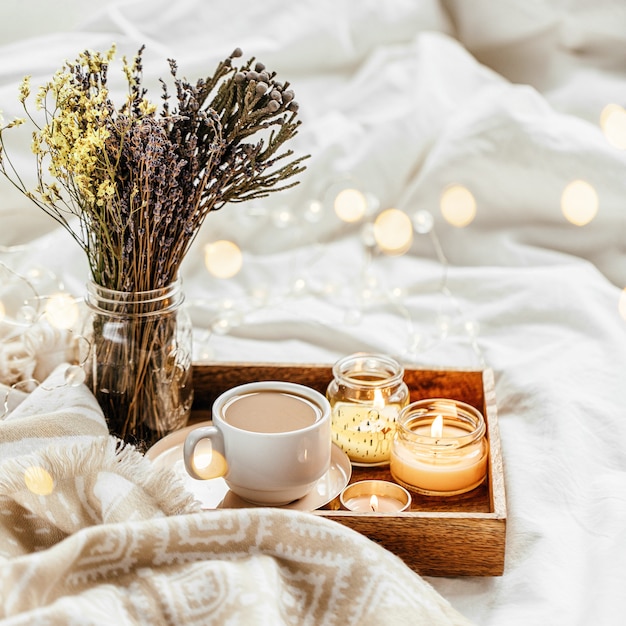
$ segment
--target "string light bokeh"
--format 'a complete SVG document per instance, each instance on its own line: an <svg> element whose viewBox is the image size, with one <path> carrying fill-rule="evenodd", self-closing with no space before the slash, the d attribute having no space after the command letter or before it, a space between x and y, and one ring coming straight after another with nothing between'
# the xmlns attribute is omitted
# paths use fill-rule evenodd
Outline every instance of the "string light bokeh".
<svg viewBox="0 0 626 626"><path fill-rule="evenodd" d="M449 187L444 190L441 196L440 205L441 212L445 220L453 226L460 227L468 226L475 218L477 210L476 200L470 190L463 186L457 184Z"/></svg>
<svg viewBox="0 0 626 626"><path fill-rule="evenodd" d="M600 125L605 137L610 144L614 147L621 150L626 150L626 109L618 104L610 103L602 110L600 117Z"/></svg>
<svg viewBox="0 0 626 626"><path fill-rule="evenodd" d="M568 221L577 226L583 226L589 224L595 217L599 208L599 201L597 193L593 186L585 180L574 180L567 185L564 189L561 196L561 209L563 214Z"/></svg>
<svg viewBox="0 0 626 626"><path fill-rule="evenodd" d="M24 481L27 489L35 495L42 496L50 495L54 490L55 484L52 475L44 468L40 466L29 466L24 473Z"/></svg>
<svg viewBox="0 0 626 626"><path fill-rule="evenodd" d="M210 299L195 298L190 304L212 313L206 322L194 328L195 360L210 360L216 356L210 344L213 335L225 335L245 324L250 315L263 310L277 309L294 298L317 297L344 308L341 324L359 325L370 310L385 308L404 319L405 346L404 361L417 361L433 343L417 325L407 304L408 290L401 284L382 284L373 270L382 259L410 254L427 243L441 270L436 291L446 302L433 319L433 337L444 342L453 328L460 329L480 363L485 365L479 338L479 325L459 304L449 287L447 279L449 263L436 231L437 218L431 210L417 207L413 212L385 206L355 176L348 174L330 182L319 197L313 197L301 207L280 206L270 209L257 203L240 213L243 220L269 220L273 228L291 234L294 242L315 225L333 219L347 227L362 247L357 280L339 270L331 277L317 282L306 274L324 257L327 244L322 241L308 241L308 256L303 257L295 244L289 268L292 276L285 288L256 281L244 296L232 297L225 295ZM68 292L62 282L48 269L35 264L21 273L0 260L0 381L11 388L29 391L42 382L31 376L38 349L66 350L64 356L77 354L67 370L64 385L79 385L86 379L82 365L85 349L80 329L84 314L82 296ZM221 238L203 244L204 265L207 275L223 284L237 279L243 269L257 262L237 241ZM592 223L601 209L598 192L589 180L575 179L564 184L556 211L560 210L562 218L573 225L585 227ZM480 202L471 189L460 183L452 183L442 188L437 209L443 221L439 228L470 228L480 211ZM621 105L610 103L601 111L599 127L609 145L618 150L626 150L626 111ZM12 253L28 254L28 245L0 248L0 256L10 260ZM619 315L626 321L626 286L620 293L617 305ZM0 413L6 414L9 402L5 396ZM330 318L317 323L332 325L338 321Z"/></svg>

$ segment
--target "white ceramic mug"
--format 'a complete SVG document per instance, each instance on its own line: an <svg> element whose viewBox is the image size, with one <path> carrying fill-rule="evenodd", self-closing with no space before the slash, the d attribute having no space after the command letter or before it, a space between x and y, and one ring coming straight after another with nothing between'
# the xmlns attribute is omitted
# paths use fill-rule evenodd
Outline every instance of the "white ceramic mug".
<svg viewBox="0 0 626 626"><path fill-rule="evenodd" d="M305 496L330 467L331 450L330 405L324 395L307 386L279 381L264 381L239 385L218 396L212 407L212 426L199 427L189 432L184 444L184 461L187 472L196 479L208 479L223 476L232 492L252 503L277 506L286 504Z"/></svg>

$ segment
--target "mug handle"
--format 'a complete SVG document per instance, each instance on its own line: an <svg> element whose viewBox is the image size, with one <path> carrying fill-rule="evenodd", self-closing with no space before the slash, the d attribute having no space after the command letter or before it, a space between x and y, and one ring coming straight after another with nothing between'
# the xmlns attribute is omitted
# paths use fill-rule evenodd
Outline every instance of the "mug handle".
<svg viewBox="0 0 626 626"><path fill-rule="evenodd" d="M228 467L225 457L223 435L214 425L193 429L187 436L184 443L183 454L186 471L195 479L204 480L221 477L227 473ZM208 450L203 450L202 454L196 455L196 447L202 440L209 443Z"/></svg>

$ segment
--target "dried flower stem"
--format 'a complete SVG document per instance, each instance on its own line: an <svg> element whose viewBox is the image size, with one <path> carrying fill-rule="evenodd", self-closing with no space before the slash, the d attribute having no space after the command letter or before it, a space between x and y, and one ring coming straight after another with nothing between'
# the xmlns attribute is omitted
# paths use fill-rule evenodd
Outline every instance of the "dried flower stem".
<svg viewBox="0 0 626 626"><path fill-rule="evenodd" d="M147 92L142 86L142 47L131 62L122 61L128 85L128 100L116 109L108 91L108 71L116 50L113 46L106 54L85 51L38 91L34 102L44 115L40 124L27 106L31 85L27 77L20 88L20 100L33 127L33 150L36 156L37 184L34 190L27 189L4 150L3 132L24 121L19 119L0 129L0 169L14 185L71 233L85 251L95 283L122 291L144 291L163 287L176 278L181 263L207 214L231 203L264 197L297 184L293 177L302 172L305 156L293 159L293 151L280 149L296 135L300 122L296 120L298 108L288 84L277 83L275 74L253 59L237 68L233 61L242 55L239 48L218 64L213 74L193 84L178 77L176 61L169 61L175 89L175 101L162 80L162 111L146 98Z"/></svg>
<svg viewBox="0 0 626 626"><path fill-rule="evenodd" d="M94 284L113 293L103 310L99 295L89 302L94 309L92 347L88 379L114 433L137 444L149 444L186 420L191 403L190 365L179 340L180 327L171 311L155 316L134 310L132 294L169 305L181 263L208 213L231 203L260 198L295 185L294 177L304 170L303 158L282 147L296 136L299 124L293 91L253 59L236 68L233 61L241 56L239 48L218 64L213 74L192 84L177 77L176 61L169 61L175 89L175 98L162 81L161 110L147 99L142 83L142 47L130 63L123 59L123 69L128 85L128 97L121 107L114 106L108 90L108 71L116 50L113 46L106 54L84 51L74 63L69 63L35 94L35 104L43 119L39 122L27 104L31 94L29 77L23 79L19 98L34 129L32 147L36 157L36 189L28 189L5 151L4 132L26 120L16 120L0 128L0 170L22 192L68 231L86 253Z"/></svg>

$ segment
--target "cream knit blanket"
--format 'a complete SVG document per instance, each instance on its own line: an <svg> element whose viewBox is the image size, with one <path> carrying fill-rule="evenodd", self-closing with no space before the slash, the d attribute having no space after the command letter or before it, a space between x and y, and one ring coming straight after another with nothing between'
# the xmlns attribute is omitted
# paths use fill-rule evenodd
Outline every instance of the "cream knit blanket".
<svg viewBox="0 0 626 626"><path fill-rule="evenodd" d="M0 625L93 624L199 625L220 624L249 626L254 624L393 625L462 625L469 624L430 586L385 549L339 524L307 513L277 509L244 509L201 512L169 471L157 471L140 453L107 435L105 424L95 400L85 387L59 387L48 391L38 387L0 422ZM55 371L45 387L56 387L63 369Z"/></svg>

